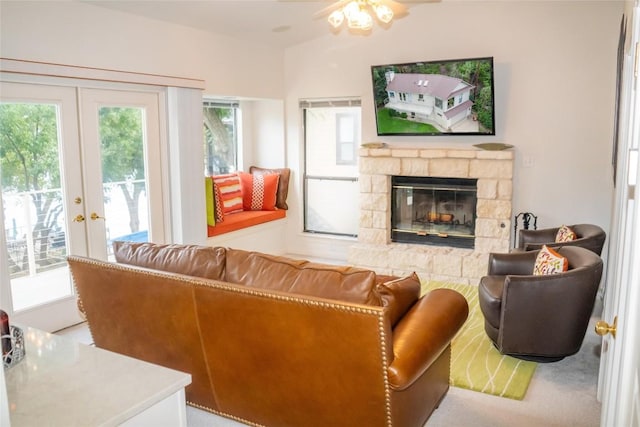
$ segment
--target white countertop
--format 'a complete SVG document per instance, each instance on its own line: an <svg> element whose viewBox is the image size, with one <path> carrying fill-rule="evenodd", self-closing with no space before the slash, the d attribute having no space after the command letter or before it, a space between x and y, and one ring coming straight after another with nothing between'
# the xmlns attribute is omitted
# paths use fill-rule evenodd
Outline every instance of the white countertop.
<svg viewBox="0 0 640 427"><path fill-rule="evenodd" d="M168 397L191 383L191 375L76 342L67 337L54 335L25 326L24 331L26 355L22 362L4 371L12 427L30 426L113 426L121 423Z"/></svg>

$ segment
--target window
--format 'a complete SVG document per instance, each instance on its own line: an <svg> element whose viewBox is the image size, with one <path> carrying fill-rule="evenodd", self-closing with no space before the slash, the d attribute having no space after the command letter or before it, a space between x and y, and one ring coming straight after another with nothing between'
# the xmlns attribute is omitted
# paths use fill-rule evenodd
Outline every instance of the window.
<svg viewBox="0 0 640 427"><path fill-rule="evenodd" d="M436 108L442 109L443 105L443 103L442 99L438 98L435 98L435 104Z"/></svg>
<svg viewBox="0 0 640 427"><path fill-rule="evenodd" d="M360 99L342 99L338 100L305 100L300 102L304 124L304 232L356 237L359 225L359 189L358 180L357 149L360 144L361 112Z"/></svg>
<svg viewBox="0 0 640 427"><path fill-rule="evenodd" d="M357 161L357 147L356 143L359 139L358 135L359 127L359 119L354 112L346 113L336 113L336 160L337 164L346 165L355 165Z"/></svg>
<svg viewBox="0 0 640 427"><path fill-rule="evenodd" d="M239 104L236 102L230 102L211 100L205 100L203 104L204 136L204 170L206 176L235 172L238 168L238 120Z"/></svg>
<svg viewBox="0 0 640 427"><path fill-rule="evenodd" d="M418 101L424 102L424 95L422 94L418 94Z"/></svg>

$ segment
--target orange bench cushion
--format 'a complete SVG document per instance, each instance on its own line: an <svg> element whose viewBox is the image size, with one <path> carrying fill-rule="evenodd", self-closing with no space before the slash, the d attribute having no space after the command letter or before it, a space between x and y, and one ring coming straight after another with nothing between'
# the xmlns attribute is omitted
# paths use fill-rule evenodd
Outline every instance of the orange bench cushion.
<svg viewBox="0 0 640 427"><path fill-rule="evenodd" d="M227 214L224 217L223 222L218 223L214 226L208 226L208 237L210 237L227 233L274 220L281 219L286 217L286 210L275 210L273 211L243 211Z"/></svg>

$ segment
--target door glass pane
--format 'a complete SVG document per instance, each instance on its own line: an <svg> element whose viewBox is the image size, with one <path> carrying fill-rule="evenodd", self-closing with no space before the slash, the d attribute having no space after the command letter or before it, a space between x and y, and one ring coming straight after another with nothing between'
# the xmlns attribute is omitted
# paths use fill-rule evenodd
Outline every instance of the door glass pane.
<svg viewBox="0 0 640 427"><path fill-rule="evenodd" d="M147 198L147 186L145 170L144 141L144 110L140 108L126 107L100 107L99 112L99 126L104 204L104 218L92 219L105 221L107 240L107 251L109 259L113 260L112 242L118 240L145 242L149 240L149 220Z"/></svg>
<svg viewBox="0 0 640 427"><path fill-rule="evenodd" d="M0 173L2 189L2 200L10 281L14 312L65 297L73 294L65 258L67 254L67 236L65 212L61 186L59 114L57 106L44 104L0 103Z"/></svg>

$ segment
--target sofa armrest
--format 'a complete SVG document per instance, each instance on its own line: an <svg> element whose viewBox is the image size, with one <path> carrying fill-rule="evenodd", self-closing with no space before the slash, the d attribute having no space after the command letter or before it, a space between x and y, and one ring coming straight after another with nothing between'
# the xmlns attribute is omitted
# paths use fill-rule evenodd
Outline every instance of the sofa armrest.
<svg viewBox="0 0 640 427"><path fill-rule="evenodd" d="M388 369L388 375L391 388L395 390L404 390L423 374L448 346L455 335L467 319L468 313L468 305L466 299L458 292L448 289L435 289L422 297L399 322L393 331L392 339L394 358Z"/></svg>

